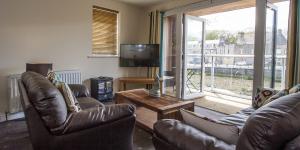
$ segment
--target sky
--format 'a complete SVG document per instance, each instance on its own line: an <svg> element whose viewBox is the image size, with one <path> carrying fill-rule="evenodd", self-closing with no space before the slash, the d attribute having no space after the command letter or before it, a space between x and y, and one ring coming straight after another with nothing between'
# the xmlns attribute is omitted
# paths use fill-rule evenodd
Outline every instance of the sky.
<svg viewBox="0 0 300 150"><path fill-rule="evenodd" d="M206 19L207 23L206 28L208 30L224 30L232 32L247 31L254 31L255 27L255 8L253 7L254 8L249 8L231 11L227 12L212 14L213 15L200 16L200 18L202 18ZM274 4L278 7L278 29L283 29L284 32L287 32L288 24L289 4L288 0L287 2L282 2ZM201 33L201 30L199 29L199 25L200 24L195 21L191 21L188 26L190 32L196 32Z"/></svg>

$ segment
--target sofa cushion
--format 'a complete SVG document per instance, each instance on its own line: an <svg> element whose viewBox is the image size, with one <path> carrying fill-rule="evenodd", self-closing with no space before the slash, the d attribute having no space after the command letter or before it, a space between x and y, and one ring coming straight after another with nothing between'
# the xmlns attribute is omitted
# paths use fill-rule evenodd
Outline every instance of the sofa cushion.
<svg viewBox="0 0 300 150"><path fill-rule="evenodd" d="M276 150L283 149L287 141L291 141L300 134L300 93L294 93L296 94L291 94L282 97L256 110L248 119L243 129L237 144L237 150L252 150L256 149L271 150Z"/></svg>
<svg viewBox="0 0 300 150"><path fill-rule="evenodd" d="M67 110L66 105L64 99L62 95L56 87L48 80L43 76L37 73L31 72L25 72L24 74L23 72L21 79L27 91L27 93L29 100L37 111L47 127L53 130L62 126L65 121L67 117Z"/></svg>
<svg viewBox="0 0 300 150"><path fill-rule="evenodd" d="M74 96L77 98L82 97L90 97L90 94L88 89L85 85L79 84L68 84L68 85L72 91Z"/></svg>
<svg viewBox="0 0 300 150"><path fill-rule="evenodd" d="M88 109L94 107L104 107L104 104L101 103L95 99L90 97L79 97L81 98L77 98L77 99L82 110Z"/></svg>
<svg viewBox="0 0 300 150"><path fill-rule="evenodd" d="M249 117L256 109L252 108L254 107L250 107L248 108L242 109L242 110L234 114L229 115L224 117L219 120L220 122L236 125L240 130L240 131L242 130L244 125Z"/></svg>
<svg viewBox="0 0 300 150"><path fill-rule="evenodd" d="M194 127L206 133L224 141L230 144L236 144L237 140L239 136L239 129L237 126L230 124L220 122L210 119L206 117L201 116L193 112L187 110L181 109L180 111L182 116L185 123Z"/></svg>
<svg viewBox="0 0 300 150"><path fill-rule="evenodd" d="M263 106L264 102L277 93L277 91L273 89L269 88L263 88L259 90L258 91L252 103L252 106L257 109L262 106Z"/></svg>
<svg viewBox="0 0 300 150"><path fill-rule="evenodd" d="M209 135L204 132L184 123L177 120L171 119L165 119L157 121L154 125L154 138L158 138L165 141L171 145L172 145L181 150L234 150L236 145L232 144L228 144L224 142L221 140L219 140L215 137ZM155 148L160 148L159 145L154 145L157 147Z"/></svg>

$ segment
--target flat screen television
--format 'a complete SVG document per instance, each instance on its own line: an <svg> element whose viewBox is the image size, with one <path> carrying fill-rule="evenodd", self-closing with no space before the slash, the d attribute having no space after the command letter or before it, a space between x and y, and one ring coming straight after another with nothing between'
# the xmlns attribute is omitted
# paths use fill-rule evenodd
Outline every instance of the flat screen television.
<svg viewBox="0 0 300 150"><path fill-rule="evenodd" d="M160 63L159 62L159 44L121 44L120 47L120 59L119 64L120 62L120 67L159 67Z"/></svg>

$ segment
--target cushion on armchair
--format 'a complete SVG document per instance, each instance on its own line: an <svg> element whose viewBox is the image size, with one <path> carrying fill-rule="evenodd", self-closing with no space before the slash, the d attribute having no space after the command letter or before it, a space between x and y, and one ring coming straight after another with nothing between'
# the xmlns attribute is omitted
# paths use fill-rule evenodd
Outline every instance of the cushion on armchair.
<svg viewBox="0 0 300 150"><path fill-rule="evenodd" d="M70 113L75 112L79 112L81 109L77 100L69 86L65 83L60 81L59 77L52 71L50 72L49 72L46 78L56 86L59 90L63 96L67 107L68 112Z"/></svg>
<svg viewBox="0 0 300 150"><path fill-rule="evenodd" d="M181 109L180 111L183 118L183 121L187 124L196 128L206 133L224 141L230 144L234 144L237 142L239 135L240 130L239 129L237 126L213 120L206 117L201 116L193 112L187 110Z"/></svg>
<svg viewBox="0 0 300 150"><path fill-rule="evenodd" d="M66 103L68 110L68 112L72 113L73 112L79 112L81 109L81 107L80 107L78 102L76 98L73 94L73 93L68 85L69 84L67 84L63 82L58 82L60 83L56 85L59 90L62 94Z"/></svg>

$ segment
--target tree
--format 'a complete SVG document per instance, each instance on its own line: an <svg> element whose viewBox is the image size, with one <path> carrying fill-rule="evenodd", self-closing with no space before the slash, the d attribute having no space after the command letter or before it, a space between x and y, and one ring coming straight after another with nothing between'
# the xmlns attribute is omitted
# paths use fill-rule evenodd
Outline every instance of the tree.
<svg viewBox="0 0 300 150"><path fill-rule="evenodd" d="M225 39L226 43L231 44L236 44L237 40L237 39L236 35L229 33L228 32L225 36L226 41Z"/></svg>
<svg viewBox="0 0 300 150"><path fill-rule="evenodd" d="M208 31L206 35L206 40L217 40L221 38L223 38L226 44L236 44L237 40L237 35L229 32L223 31L211 30L213 31Z"/></svg>
<svg viewBox="0 0 300 150"><path fill-rule="evenodd" d="M214 30L212 31L208 31L206 35L206 38L204 39L209 40L215 40L219 39L220 35L220 33L218 31Z"/></svg>

